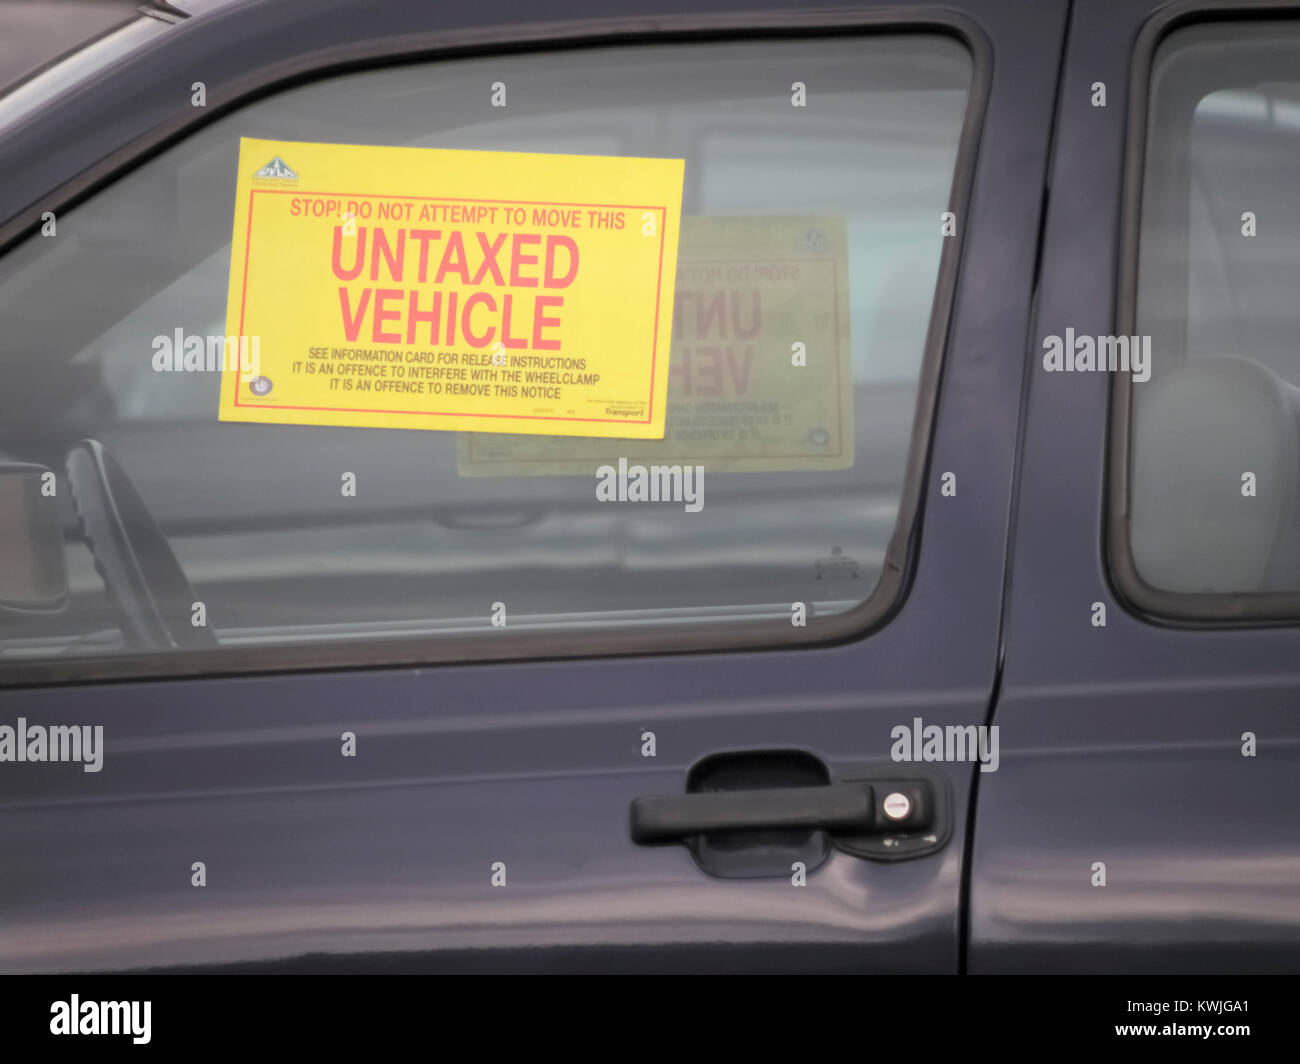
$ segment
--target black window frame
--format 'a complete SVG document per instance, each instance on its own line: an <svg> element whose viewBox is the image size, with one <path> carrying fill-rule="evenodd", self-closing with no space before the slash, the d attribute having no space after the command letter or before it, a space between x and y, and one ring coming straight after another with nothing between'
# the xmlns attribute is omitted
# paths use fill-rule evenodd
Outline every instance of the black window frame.
<svg viewBox="0 0 1300 1064"><path fill-rule="evenodd" d="M484 632L351 640L327 643L137 652L70 658L0 660L0 688L120 680L151 680L498 661L550 660L676 653L777 650L827 646L857 640L882 629L903 606L916 564L929 459L967 225L958 225L956 237L944 238L919 373L917 400L897 516L877 584L863 602L844 612L810 619L804 628L785 620L733 621L724 630L702 622L670 627L649 624L599 630ZM915 34L943 35L965 47L971 57L972 79L956 153L947 208L960 219L968 215L992 82L992 44L973 18L950 9L887 7L854 12L740 13L659 17L648 30L644 19L622 17L583 22L411 35L399 40L361 41L315 65L291 61L269 67L228 98L177 114L173 120L90 167L0 227L0 256L38 231L43 211L62 213L126 176L146 161L214 121L270 95L341 75L404 65L523 52L534 53L601 47L748 40Z"/></svg>
<svg viewBox="0 0 1300 1064"><path fill-rule="evenodd" d="M1103 531L1105 566L1118 599L1128 608L1151 621L1171 627L1204 628L1286 626L1300 625L1300 592L1177 592L1155 587L1141 578L1133 554L1130 527L1133 396L1133 383L1129 374L1115 373L1111 385L1108 423L1107 492ZM1167 37L1184 27L1209 23L1235 27L1254 22L1294 19L1300 27L1300 6L1293 0L1254 0L1239 7L1226 8L1221 0L1191 0L1160 10L1142 26L1135 43L1130 78L1120 223L1120 255L1116 301L1116 335L1133 335L1136 331L1138 273L1148 122L1150 115L1150 81L1156 53Z"/></svg>

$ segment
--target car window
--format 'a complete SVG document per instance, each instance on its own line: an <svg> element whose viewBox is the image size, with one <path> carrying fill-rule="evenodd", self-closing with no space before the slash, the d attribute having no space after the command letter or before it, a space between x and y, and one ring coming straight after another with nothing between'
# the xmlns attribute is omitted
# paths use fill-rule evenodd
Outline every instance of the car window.
<svg viewBox="0 0 1300 1064"><path fill-rule="evenodd" d="M1300 173L1300 32L1294 22L1237 25L1214 23L1175 30L1159 47L1153 63L1141 209L1136 332L1152 339L1151 379L1134 383L1130 498L1132 555L1139 576L1155 589L1196 595L1273 595L1300 590L1300 511L1297 507L1300 431L1300 202L1295 195L1293 175Z"/></svg>
<svg viewBox="0 0 1300 1064"><path fill-rule="evenodd" d="M276 94L210 123L58 218L55 235L35 235L0 260L0 359L8 384L0 394L0 458L65 469L70 447L92 439L130 485L191 584L216 647L324 644L460 632L695 627L701 634L806 609L810 625L860 606L879 584L899 516L945 235L956 231L948 212L974 71L968 50L947 35L912 34L611 47L412 64L338 76ZM667 440L646 441L217 422L219 374L157 372L156 339L224 332L239 138L685 159L682 223L669 369ZM70 593L60 612L0 613L0 653L11 658L116 654L139 649L71 490L61 491ZM701 506L602 502L596 469L671 460L704 469ZM797 374L790 373L797 343L812 353ZM495 84L506 87L505 107L492 105Z"/></svg>

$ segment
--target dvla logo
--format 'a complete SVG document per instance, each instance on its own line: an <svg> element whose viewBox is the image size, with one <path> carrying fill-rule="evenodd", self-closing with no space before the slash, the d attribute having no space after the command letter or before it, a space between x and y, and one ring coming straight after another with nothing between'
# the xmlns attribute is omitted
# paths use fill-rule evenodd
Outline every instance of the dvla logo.
<svg viewBox="0 0 1300 1064"><path fill-rule="evenodd" d="M254 175L255 178L293 180L298 179L298 174L288 167L281 157L277 155Z"/></svg>

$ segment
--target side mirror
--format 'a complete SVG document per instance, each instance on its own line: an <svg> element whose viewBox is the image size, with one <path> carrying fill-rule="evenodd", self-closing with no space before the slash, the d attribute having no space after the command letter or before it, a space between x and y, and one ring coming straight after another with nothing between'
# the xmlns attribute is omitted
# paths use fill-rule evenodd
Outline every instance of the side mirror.
<svg viewBox="0 0 1300 1064"><path fill-rule="evenodd" d="M53 482L53 472L41 465L0 463L0 610L47 611L61 608L67 596L67 577L63 536L56 499L48 493L47 485Z"/></svg>

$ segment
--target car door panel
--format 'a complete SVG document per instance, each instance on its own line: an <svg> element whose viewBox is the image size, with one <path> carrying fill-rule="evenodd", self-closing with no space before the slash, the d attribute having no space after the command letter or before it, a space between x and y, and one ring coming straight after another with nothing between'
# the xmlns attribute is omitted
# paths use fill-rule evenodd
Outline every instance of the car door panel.
<svg viewBox="0 0 1300 1064"><path fill-rule="evenodd" d="M898 607L875 632L826 645L694 653L588 653L580 633L531 644L530 660L421 664L375 657L369 668L341 668L322 644L279 671L239 676L241 658L167 678L32 682L0 689L0 720L103 725L103 770L66 765L7 774L0 801L1 905L0 970L169 969L381 970L578 969L958 971L964 849L973 764L936 765L951 791L951 839L935 855L879 862L833 850L800 888L789 875L733 880L704 875L684 846L638 847L629 836L629 806L639 796L681 794L690 768L713 753L804 750L843 780L864 763L889 762L897 725L979 725L986 720L997 668L1003 570L1027 322L1057 60L1066 4L965 0L956 7L980 46L988 90L962 231L962 251L932 425L921 395L917 427L931 447L920 481L921 504ZM730 32L803 17L744 4L701 20L647 2L640 17L598 22L579 3L555 7L561 26L507 25L508 10L489 28L472 4L448 5L426 38L407 7L378 5L363 35L306 13L310 5L201 15L158 45L147 70L110 70L98 88L102 105L81 94L0 140L2 165L37 149L49 160L42 181L26 174L6 193L11 237L45 201L90 189L143 144L181 133L186 118L157 99L157 85L201 67L220 106L265 82L351 55L383 60L418 43L537 46L578 35L645 39L707 27ZM821 30L866 12L873 26L952 20L927 8L863 4L808 16L807 26ZM957 495L940 494L943 472L956 473ZM356 757L339 756L346 732L355 735ZM76 150L51 144L85 130ZM194 862L203 862L206 886L193 886ZM644 757L645 733L654 732L655 757Z"/></svg>
<svg viewBox="0 0 1300 1064"><path fill-rule="evenodd" d="M1080 335L1130 332L1135 260L1128 257L1138 236L1123 201L1125 155L1140 147L1131 124L1146 106L1146 84L1132 87L1130 73L1145 64L1158 37L1181 22L1214 16L1227 20L1296 14L1294 5L1132 4L1089 0L1074 4L1056 143L1020 474L1006 625L1006 659L995 716L1002 742L1002 767L979 780L971 888L970 971L1187 972L1295 971L1300 935L1300 823L1296 817L1300 739L1295 708L1300 639L1295 627L1160 620L1130 600L1116 581L1114 503L1105 445L1111 381L1108 373L1045 373L1041 360L1046 338L1072 328ZM1092 104L1097 81L1106 85L1106 107ZM1245 757L1247 732L1258 741L1257 755Z"/></svg>

